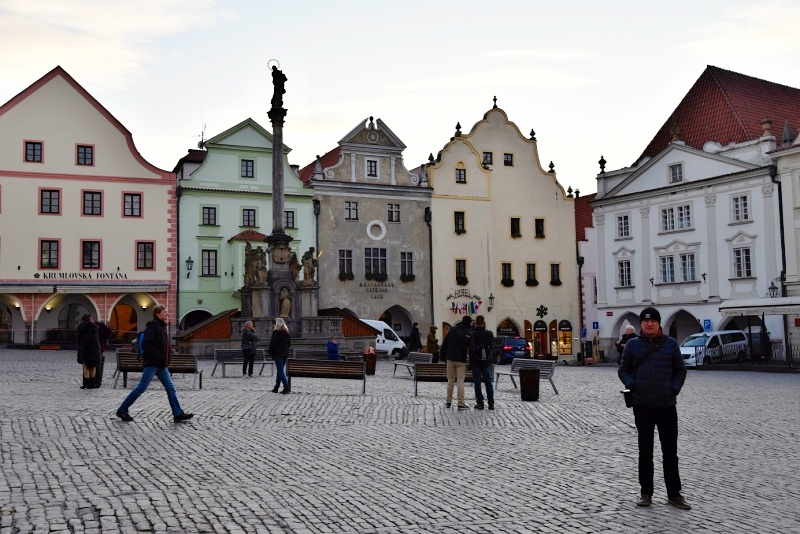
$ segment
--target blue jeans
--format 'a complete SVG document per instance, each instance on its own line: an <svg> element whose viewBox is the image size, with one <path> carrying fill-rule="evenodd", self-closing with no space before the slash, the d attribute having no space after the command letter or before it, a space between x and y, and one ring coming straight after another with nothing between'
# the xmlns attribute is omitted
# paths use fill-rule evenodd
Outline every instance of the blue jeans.
<svg viewBox="0 0 800 534"><path fill-rule="evenodd" d="M288 380L285 374L286 358L275 358L274 360L277 370L275 388L277 389L282 383L285 390L289 390L290 389Z"/></svg>
<svg viewBox="0 0 800 534"><path fill-rule="evenodd" d="M478 364L472 366L473 382L475 391L476 399L479 404L483 404L483 397L481 389L481 382L484 382L486 387L486 394L489 404L494 404L493 388L492 367L491 362L487 361L484 365Z"/></svg>
<svg viewBox="0 0 800 534"><path fill-rule="evenodd" d="M184 413L180 406L171 376L167 368L163 367L144 367L140 383L135 387L125 399L117 410L122 413L128 413L129 408L148 387L154 376L158 378L166 390L173 416L177 416Z"/></svg>

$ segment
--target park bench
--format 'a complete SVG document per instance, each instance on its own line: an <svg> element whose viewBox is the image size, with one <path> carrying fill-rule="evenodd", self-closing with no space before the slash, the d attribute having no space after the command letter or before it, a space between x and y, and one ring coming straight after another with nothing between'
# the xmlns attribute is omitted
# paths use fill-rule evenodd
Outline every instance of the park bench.
<svg viewBox="0 0 800 534"><path fill-rule="evenodd" d="M362 390L361 395L365 395L366 379L366 363L362 361L342 361L315 359L288 358L286 368L286 373L288 380L290 390L292 377L339 379L357 379L362 380Z"/></svg>
<svg viewBox="0 0 800 534"><path fill-rule="evenodd" d="M413 377L413 368L416 363L432 363L433 354L429 353L410 352L406 360L393 360L394 367L393 378L399 365L407 368L409 375Z"/></svg>
<svg viewBox="0 0 800 534"><path fill-rule="evenodd" d="M327 347L325 348L292 348L290 358L301 359L315 359L320 360L328 358L327 351ZM348 353L340 351L340 357L345 361L360 361L363 359L362 355L355 353Z"/></svg>
<svg viewBox="0 0 800 534"><path fill-rule="evenodd" d="M244 356L241 349L214 349L214 367L211 376L213 376L218 365L222 365L222 378L226 377L225 367L229 364L236 364L240 366L244 364ZM254 361L254 367L260 364L261 368L259 372L260 376L263 372L264 368L269 362L265 355L265 350L257 348ZM272 367L273 366L269 366L273 374Z"/></svg>
<svg viewBox="0 0 800 534"><path fill-rule="evenodd" d="M195 390L199 378L199 388L202 389L202 369L198 369L197 357L191 354L173 353L170 357L168 368L171 374L195 374L192 387ZM117 365L114 375L115 378L113 388L117 387L118 381L121 375L123 379L123 387L127 387L127 374L130 372L142 373L144 369L142 357L140 353L124 352L119 351L116 353Z"/></svg>
<svg viewBox="0 0 800 534"><path fill-rule="evenodd" d="M553 381L553 376L557 362L554 360L540 360L524 358L514 358L508 370L496 370L495 388L501 375L508 375L516 389L517 387L514 377L519 377L519 369L539 369L540 373L540 380L547 378L550 382L556 394L559 393Z"/></svg>
<svg viewBox="0 0 800 534"><path fill-rule="evenodd" d="M417 386L418 382L447 382L447 365L444 363L415 363L413 367L414 393L415 398L417 395ZM473 382L473 377L471 371L468 366L465 375L465 382Z"/></svg>

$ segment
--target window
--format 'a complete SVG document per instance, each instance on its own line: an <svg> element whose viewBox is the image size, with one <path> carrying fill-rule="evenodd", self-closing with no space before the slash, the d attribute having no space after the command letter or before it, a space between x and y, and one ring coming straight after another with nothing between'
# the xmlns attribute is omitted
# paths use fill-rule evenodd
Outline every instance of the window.
<svg viewBox="0 0 800 534"><path fill-rule="evenodd" d="M526 279L531 281L536 280L536 264L532 263L527 263L526 266Z"/></svg>
<svg viewBox="0 0 800 534"><path fill-rule="evenodd" d="M25 162L34 162L41 163L43 160L43 146L41 142L25 142Z"/></svg>
<svg viewBox="0 0 800 534"><path fill-rule="evenodd" d="M734 276L737 278L751 277L752 275L751 265L750 248L737 248L733 250L734 256Z"/></svg>
<svg viewBox="0 0 800 534"><path fill-rule="evenodd" d="M378 178L378 160L368 159L366 161L366 169L367 177L374 178Z"/></svg>
<svg viewBox="0 0 800 534"><path fill-rule="evenodd" d="M460 183L465 184L466 182L466 169L458 168L456 169L455 170L455 177L456 183Z"/></svg>
<svg viewBox="0 0 800 534"><path fill-rule="evenodd" d="M491 152L483 152L483 159L482 161L483 165L489 165L493 164L493 153Z"/></svg>
<svg viewBox="0 0 800 534"><path fill-rule="evenodd" d="M631 269L631 262L628 260L618 261L617 267L618 273L618 286L623 287L628 287L632 286Z"/></svg>
<svg viewBox="0 0 800 534"><path fill-rule="evenodd" d="M400 204L393 204L389 203L388 206L388 222L400 222Z"/></svg>
<svg viewBox="0 0 800 534"><path fill-rule="evenodd" d="M102 192L83 191L83 214L86 215L97 216L102 215Z"/></svg>
<svg viewBox="0 0 800 534"><path fill-rule="evenodd" d="M40 240L40 268L45 269L57 269L59 265L59 240Z"/></svg>
<svg viewBox="0 0 800 534"><path fill-rule="evenodd" d="M217 212L216 207L202 207L202 225L216 225L217 216L216 218Z"/></svg>
<svg viewBox="0 0 800 534"><path fill-rule="evenodd" d="M154 269L154 250L155 242L137 242L137 269L148 270Z"/></svg>
<svg viewBox="0 0 800 534"><path fill-rule="evenodd" d="M413 262L413 252L401 252L401 276L407 276L414 275Z"/></svg>
<svg viewBox="0 0 800 534"><path fill-rule="evenodd" d="M534 222L535 224L535 237L540 239L545 237L544 219L537 218Z"/></svg>
<svg viewBox="0 0 800 534"><path fill-rule="evenodd" d="M672 231L680 229L687 229L692 228L691 211L691 205L685 205L683 206L672 207L661 209L661 231L663 232Z"/></svg>
<svg viewBox="0 0 800 534"><path fill-rule="evenodd" d="M256 227L256 210L252 208L244 208L242 211L242 227Z"/></svg>
<svg viewBox="0 0 800 534"><path fill-rule="evenodd" d="M457 234L462 234L466 232L465 225L465 212L461 211L455 211L454 214L454 229Z"/></svg>
<svg viewBox="0 0 800 534"><path fill-rule="evenodd" d="M292 229L295 228L295 211L284 211L284 228Z"/></svg>
<svg viewBox="0 0 800 534"><path fill-rule="evenodd" d="M90 166L94 165L93 154L93 146L83 145L77 145L77 165L83 165Z"/></svg>
<svg viewBox="0 0 800 534"><path fill-rule="evenodd" d="M125 193L123 196L123 215L127 217L141 217L141 194L129 193Z"/></svg>
<svg viewBox="0 0 800 534"><path fill-rule="evenodd" d="M466 260L460 259L455 260L455 264L456 278L466 278Z"/></svg>
<svg viewBox="0 0 800 534"><path fill-rule="evenodd" d="M510 279L512 278L511 263L501 263L501 279Z"/></svg>
<svg viewBox="0 0 800 534"><path fill-rule="evenodd" d="M513 154L508 153L504 153L504 166L513 166Z"/></svg>
<svg viewBox="0 0 800 534"><path fill-rule="evenodd" d="M82 241L82 269L100 269L100 241Z"/></svg>
<svg viewBox="0 0 800 534"><path fill-rule="evenodd" d="M732 217L734 222L741 222L746 221L750 219L749 215L748 200L748 196L737 196L732 198L732 210L733 212Z"/></svg>
<svg viewBox="0 0 800 534"><path fill-rule="evenodd" d="M550 265L551 277L550 285L561 285L562 283L560 279L560 264L554 264L556 263Z"/></svg>
<svg viewBox="0 0 800 534"><path fill-rule="evenodd" d="M246 178L254 178L254 160L246 159L241 159L241 177Z"/></svg>
<svg viewBox="0 0 800 534"><path fill-rule="evenodd" d="M695 254L680 254L681 274L681 280L685 282L696 281L695 260Z"/></svg>
<svg viewBox="0 0 800 534"><path fill-rule="evenodd" d="M683 175L682 164L669 165L670 183L675 183L683 181Z"/></svg>
<svg viewBox="0 0 800 534"><path fill-rule="evenodd" d="M386 248L365 248L365 274L375 274L386 273Z"/></svg>
<svg viewBox="0 0 800 534"><path fill-rule="evenodd" d="M204 250L201 252L202 262L202 269L201 276L217 276L217 251L213 250Z"/></svg>
<svg viewBox="0 0 800 534"><path fill-rule="evenodd" d="M40 213L60 214L60 190L40 190Z"/></svg>
<svg viewBox="0 0 800 534"><path fill-rule="evenodd" d="M521 237L520 218L514 218L512 217L510 221L510 227L511 237L514 238Z"/></svg>
<svg viewBox="0 0 800 534"><path fill-rule="evenodd" d="M348 250L340 249L338 254L339 258L339 275L347 274L353 272L352 250Z"/></svg>
<svg viewBox="0 0 800 534"><path fill-rule="evenodd" d="M358 211L358 202L345 202L345 220L358 220L359 216Z"/></svg>
<svg viewBox="0 0 800 534"><path fill-rule="evenodd" d="M629 215L621 215L617 217L617 238L625 238L630 237L629 219Z"/></svg>
<svg viewBox="0 0 800 534"><path fill-rule="evenodd" d="M660 279L661 283L674 283L675 281L674 256L663 256L659 258L660 268Z"/></svg>

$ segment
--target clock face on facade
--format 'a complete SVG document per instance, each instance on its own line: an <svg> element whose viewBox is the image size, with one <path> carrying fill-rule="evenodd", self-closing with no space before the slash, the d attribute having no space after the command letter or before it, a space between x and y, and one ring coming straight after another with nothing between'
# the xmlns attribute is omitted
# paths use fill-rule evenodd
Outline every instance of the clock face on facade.
<svg viewBox="0 0 800 534"><path fill-rule="evenodd" d="M291 252L289 248L285 247L278 247L273 250L272 258L274 262L279 263L286 263L290 260Z"/></svg>

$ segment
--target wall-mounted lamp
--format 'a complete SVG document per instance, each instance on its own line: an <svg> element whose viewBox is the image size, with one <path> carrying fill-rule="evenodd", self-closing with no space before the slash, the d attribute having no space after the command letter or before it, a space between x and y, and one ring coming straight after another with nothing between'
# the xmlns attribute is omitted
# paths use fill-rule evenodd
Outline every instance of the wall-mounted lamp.
<svg viewBox="0 0 800 534"><path fill-rule="evenodd" d="M654 279L652 276L649 280L651 284L651 287L654 286Z"/></svg>
<svg viewBox="0 0 800 534"><path fill-rule="evenodd" d="M147 310L148 306L147 305L143 305L141 306L142 310Z"/></svg>
<svg viewBox="0 0 800 534"><path fill-rule="evenodd" d="M490 311L493 309L495 301L495 297L490 292L489 300L488 298L489 302L488 311Z"/></svg>
<svg viewBox="0 0 800 534"><path fill-rule="evenodd" d="M187 271L187 279L189 278L193 267L194 262L191 257L190 255L185 262L185 263Z"/></svg>
<svg viewBox="0 0 800 534"><path fill-rule="evenodd" d="M772 281L768 289L770 297L771 298L775 298L778 296L778 292L779 288L775 286L774 281Z"/></svg>
<svg viewBox="0 0 800 534"><path fill-rule="evenodd" d="M48 314L52 309L52 307L48 305L49 306L45 306L45 309Z"/></svg>
<svg viewBox="0 0 800 534"><path fill-rule="evenodd" d="M15 303L14 307L17 309L19 309L20 308L20 304L19 303Z"/></svg>
<svg viewBox="0 0 800 534"><path fill-rule="evenodd" d="M706 282L707 274L708 273L702 273L702 277L704 282Z"/></svg>

